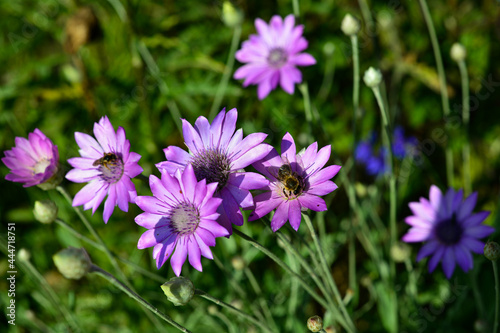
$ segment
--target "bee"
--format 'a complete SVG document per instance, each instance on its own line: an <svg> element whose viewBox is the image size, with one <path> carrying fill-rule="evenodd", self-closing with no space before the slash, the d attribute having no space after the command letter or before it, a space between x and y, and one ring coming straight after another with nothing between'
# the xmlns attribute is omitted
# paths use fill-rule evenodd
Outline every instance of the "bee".
<svg viewBox="0 0 500 333"><path fill-rule="evenodd" d="M113 153L105 153L103 157L94 161L92 165L94 166L98 166L100 165L105 167L109 169L108 164L115 164L118 159L118 157Z"/></svg>
<svg viewBox="0 0 500 333"><path fill-rule="evenodd" d="M296 172L292 171L291 165L285 162L278 170L276 178L280 181L283 186L283 193L287 198L292 195L297 195L301 193L303 189L304 185L304 181L302 177Z"/></svg>

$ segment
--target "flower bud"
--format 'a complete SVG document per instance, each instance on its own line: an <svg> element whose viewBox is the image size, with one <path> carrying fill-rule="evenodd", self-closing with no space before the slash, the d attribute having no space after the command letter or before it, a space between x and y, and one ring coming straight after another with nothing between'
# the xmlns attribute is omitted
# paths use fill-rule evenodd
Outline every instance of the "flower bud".
<svg viewBox="0 0 500 333"><path fill-rule="evenodd" d="M355 35L359 32L360 28L360 24L358 20L350 14L346 14L341 24L341 29L345 35L350 36Z"/></svg>
<svg viewBox="0 0 500 333"><path fill-rule="evenodd" d="M484 249L484 254L486 258L492 261L497 261L500 257L500 245L496 242L492 241L488 241L485 246Z"/></svg>
<svg viewBox="0 0 500 333"><path fill-rule="evenodd" d="M382 75L380 71L380 70L370 67L369 69L365 71L363 79L366 85L371 88L374 88L379 86L382 80Z"/></svg>
<svg viewBox="0 0 500 333"><path fill-rule="evenodd" d="M465 48L462 44L458 43L454 43L451 48L450 53L451 58L456 62L460 62L465 60L467 53Z"/></svg>
<svg viewBox="0 0 500 333"><path fill-rule="evenodd" d="M54 263L61 274L65 277L69 279L78 279L82 278L85 274L89 272L91 266L91 262L89 257L87 253L84 248L78 248L70 247L60 251L53 256Z"/></svg>
<svg viewBox="0 0 500 333"><path fill-rule="evenodd" d="M326 42L323 47L323 53L327 56L332 56L334 53L336 48L334 43L332 42Z"/></svg>
<svg viewBox="0 0 500 333"><path fill-rule="evenodd" d="M18 253L18 260L21 261L29 261L31 256L30 252L24 248L21 248Z"/></svg>
<svg viewBox="0 0 500 333"><path fill-rule="evenodd" d="M409 246L406 243L398 242L391 247L390 252L392 259L396 262L404 262L410 256L411 250Z"/></svg>
<svg viewBox="0 0 500 333"><path fill-rule="evenodd" d="M244 269L246 266L244 259L240 256L236 256L231 259L231 263L234 269L239 271Z"/></svg>
<svg viewBox="0 0 500 333"><path fill-rule="evenodd" d="M193 283L188 279L184 277L180 276L179 277L175 277L164 283L161 288L167 297L175 306L179 306L187 304L194 296L195 289Z"/></svg>
<svg viewBox="0 0 500 333"><path fill-rule="evenodd" d="M307 328L312 332L320 332L323 328L323 321L321 317L316 315L311 317L307 320Z"/></svg>
<svg viewBox="0 0 500 333"><path fill-rule="evenodd" d="M58 211L58 207L53 201L49 200L43 200L41 201L36 201L34 205L33 213L36 220L44 224L49 224L53 222L57 217Z"/></svg>
<svg viewBox="0 0 500 333"><path fill-rule="evenodd" d="M223 21L228 27L233 28L237 26L242 25L241 24L243 20L243 16L241 12L234 7L230 1L226 1L223 3L222 12L222 19Z"/></svg>

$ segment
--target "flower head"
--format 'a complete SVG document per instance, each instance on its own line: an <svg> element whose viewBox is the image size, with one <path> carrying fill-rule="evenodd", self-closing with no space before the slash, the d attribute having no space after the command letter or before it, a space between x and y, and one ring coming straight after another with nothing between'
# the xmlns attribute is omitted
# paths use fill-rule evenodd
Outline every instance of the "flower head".
<svg viewBox="0 0 500 333"><path fill-rule="evenodd" d="M202 271L201 259L200 255L210 259L214 259L208 246L215 246L215 238L229 235L228 231L216 222L218 217L217 208L221 205L222 199L212 197L217 188L217 183L206 184L206 180L197 181L192 164L187 166L182 172L178 168L173 176L163 171L160 179L153 175L150 176L150 186L154 197L144 196L136 197L136 204L145 212L134 218L137 224L148 229L140 238L138 242L138 248L142 249L154 246L153 256L156 260L157 268L161 267L169 257L175 274L179 276L187 256L189 256L189 262L195 269Z"/></svg>
<svg viewBox="0 0 500 333"><path fill-rule="evenodd" d="M79 152L81 156L69 159L68 163L75 168L66 173L67 180L79 183L88 182L75 196L73 200L73 206L83 205L85 210L92 208L92 214L96 211L106 195L108 196L104 205L103 219L106 224L114 210L115 205L123 211L128 212L128 202L134 203L137 193L131 179L141 173L143 169L137 163L142 156L134 152L130 152L130 143L125 136L125 130L121 127L115 132L110 120L105 116L99 122L94 124L94 134L97 140L85 133L75 132L75 139L80 148Z"/></svg>
<svg viewBox="0 0 500 333"><path fill-rule="evenodd" d="M407 217L404 221L412 227L402 238L404 242L425 242L417 256L417 261L421 261L424 257L431 256L428 266L431 273L441 260L444 273L448 279L452 276L456 263L466 272L473 267L473 260L470 252L483 253L484 243L479 240L489 235L494 231L493 227L481 224L490 213L485 210L478 213L472 213L477 199L477 192L473 193L463 201L463 190L456 191L450 188L444 196L441 191L436 185L430 187L429 200L420 197L420 202L410 202L409 206L414 215Z"/></svg>
<svg viewBox="0 0 500 333"><path fill-rule="evenodd" d="M281 144L281 157L274 148L264 159L252 164L256 169L270 179L270 184L263 188L264 192L255 197L255 209L249 217L249 222L258 219L266 215L274 209L277 208L271 222L272 231L277 231L289 220L292 227L297 231L301 221L301 211L307 209L318 211L323 211L327 209L325 201L319 197L334 191L338 186L329 180L337 174L342 166L334 165L322 168L328 162L331 152L331 145L325 146L318 151L317 141L313 143L306 149L297 154L294 140L290 134L286 132Z"/></svg>
<svg viewBox="0 0 500 333"><path fill-rule="evenodd" d="M52 180L58 179L59 163L58 147L38 129L28 135L28 139L20 137L15 137L15 147L4 152L5 156L1 161L10 169L10 173L6 175L5 179L10 181L24 183L23 187L29 187L37 185L53 183Z"/></svg>
<svg viewBox="0 0 500 333"><path fill-rule="evenodd" d="M303 36L303 25L295 26L295 19L293 15L288 15L284 20L279 16L275 15L272 18L269 25L258 17L255 21L255 25L258 35L250 35L249 40L243 42L242 47L235 55L236 59L241 62L246 64L238 69L234 75L234 79L245 79L243 86L245 87L251 84L258 84L258 99L264 99L271 91L276 88L279 82L283 90L292 95L294 91L294 84L302 82L302 74L295 66L307 66L315 64L317 62L309 53L300 53L307 48L308 43Z"/></svg>
<svg viewBox="0 0 500 333"><path fill-rule="evenodd" d="M199 117L196 121L194 127L187 121L183 119L183 134L186 145L189 149L189 153L178 147L170 146L164 150L167 160L156 165L160 169L172 174L178 169L183 169L191 163L198 181L205 179L207 183L217 182L217 186L214 196L223 199L223 204L216 210L220 215L218 222L232 234L232 223L239 226L243 225L243 218L239 208L252 209L254 202L249 190L260 188L269 183L262 175L250 172L243 172L242 169L261 159L273 148L266 144L261 144L267 135L263 133L253 133L243 138L242 129L236 130L237 110L233 109L227 112L223 109L210 124L205 117Z"/></svg>

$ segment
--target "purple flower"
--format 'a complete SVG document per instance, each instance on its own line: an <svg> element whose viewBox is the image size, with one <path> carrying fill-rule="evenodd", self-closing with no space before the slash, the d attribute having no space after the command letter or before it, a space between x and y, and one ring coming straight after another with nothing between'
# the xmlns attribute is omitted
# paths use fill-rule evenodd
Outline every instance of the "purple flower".
<svg viewBox="0 0 500 333"><path fill-rule="evenodd" d="M331 145L326 146L318 151L317 141L297 155L294 140L290 134L286 132L281 144L281 157L274 148L264 159L253 164L256 169L270 179L270 184L263 188L265 192L255 196L255 210L249 215L249 221L253 221L266 215L274 209L277 208L271 222L271 227L274 232L280 228L289 220L292 227L297 231L301 221L301 211L307 209L318 211L323 211L327 209L325 201L319 197L334 191L338 186L329 180L337 174L342 166L334 165L322 168L328 162L331 152Z"/></svg>
<svg viewBox="0 0 500 333"><path fill-rule="evenodd" d="M28 139L20 137L15 137L15 147L4 152L5 156L1 161L10 169L10 173L6 175L5 179L10 181L24 183L23 187L29 187L42 184L51 186L42 186L43 189L47 189L52 188L58 185L59 157L57 146L38 129L28 135Z"/></svg>
<svg viewBox="0 0 500 333"><path fill-rule="evenodd" d="M154 246L153 254L158 270L171 255L171 265L175 274L179 276L187 256L189 256L189 262L197 271L202 271L201 255L210 259L214 259L209 246L215 246L215 238L229 235L228 231L216 222L219 215L216 211L222 202L222 198L214 198L213 195L217 188L217 183L206 184L206 180L197 181L192 165L188 165L181 174L180 168L176 170L174 175L170 176L167 172L162 171L161 180L154 175L150 175L150 186L154 197L140 195L136 199L136 204L145 212L134 218L137 224L150 230L143 233L138 242L138 248L142 249Z"/></svg>
<svg viewBox="0 0 500 333"><path fill-rule="evenodd" d="M80 148L79 152L81 156L69 159L68 163L75 168L66 173L67 180L79 183L88 182L74 197L72 205L76 206L83 205L85 210L92 208L93 215L107 194L108 196L104 205L103 219L106 224L117 205L122 211L127 212L129 202L134 203L137 193L131 179L141 173L143 169L137 163L142 156L134 152L130 152L130 142L126 139L125 130L121 127L115 132L110 120L105 115L99 122L94 124L94 134L98 141L88 134L76 132L75 137L77 143Z"/></svg>
<svg viewBox="0 0 500 333"><path fill-rule="evenodd" d="M239 208L250 209L254 206L252 195L248 190L260 188L267 185L268 181L260 174L249 172L243 172L242 169L261 159L268 154L272 147L266 144L261 144L267 135L263 133L252 133L243 139L242 128L236 131L237 109L232 109L226 113L224 108L210 124L205 117L199 117L196 121L194 127L183 118L183 134L185 143L189 149L189 153L176 146L170 146L164 150L167 160L156 165L160 170L164 170L172 175L178 169L184 169L188 164L192 164L198 182L206 178L207 183L219 183L214 196L223 199L223 204L216 210L220 215L218 222L232 234L232 223L239 226L243 225L243 218Z"/></svg>
<svg viewBox="0 0 500 333"><path fill-rule="evenodd" d="M434 185L430 187L429 200L420 197L420 202L410 202L409 206L414 215L407 217L404 221L412 227L402 238L404 242L426 242L420 250L417 256L417 261L421 261L424 257L431 256L428 266L431 273L441 260L444 273L448 279L452 276L456 262L466 272L473 267L473 259L470 251L477 253L483 253L484 243L478 240L489 235L494 231L493 227L481 224L489 214L488 210L477 213L472 213L477 200L477 193L475 192L463 200L463 190L454 191L451 187L444 196L439 188Z"/></svg>
<svg viewBox="0 0 500 333"><path fill-rule="evenodd" d="M273 16L269 25L259 18L255 19L255 25L258 35L250 35L249 40L243 42L242 47L235 55L236 59L241 62L246 64L238 69L234 75L234 79L245 79L242 86L246 87L251 84L258 84L258 98L262 100L275 88L279 82L283 90L290 94L294 93L294 84L302 82L302 74L295 66L307 66L315 64L316 60L309 53L299 53L307 48L308 43L304 37L302 37L304 25L295 26L295 20L293 15L288 15L284 20L279 16Z"/></svg>

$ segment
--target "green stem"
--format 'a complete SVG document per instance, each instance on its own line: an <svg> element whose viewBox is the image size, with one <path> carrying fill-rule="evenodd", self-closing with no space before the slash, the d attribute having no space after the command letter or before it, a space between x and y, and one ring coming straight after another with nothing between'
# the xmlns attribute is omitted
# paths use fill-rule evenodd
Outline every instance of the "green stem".
<svg viewBox="0 0 500 333"><path fill-rule="evenodd" d="M331 273L325 258L323 250L309 216L303 213L302 215L309 229L318 253L320 258L321 265L325 276L333 293L338 306L346 321L348 325L346 328L347 331L352 332L356 331L354 324L342 300L340 293Z"/></svg>
<svg viewBox="0 0 500 333"><path fill-rule="evenodd" d="M500 307L500 285L498 269L497 261L492 261L494 275L495 285L495 315L493 333L500 333L499 327Z"/></svg>
<svg viewBox="0 0 500 333"><path fill-rule="evenodd" d="M90 273L95 273L103 277L111 283L116 287L125 293L130 297L139 303L144 307L160 318L181 331L187 333L191 332L176 322L170 317L160 311L137 294L133 291L111 274L104 270L94 264L91 265Z"/></svg>
<svg viewBox="0 0 500 333"><path fill-rule="evenodd" d="M234 29L231 43L229 53L224 72L217 90L209 115L209 119L215 118L217 111L219 111L222 99L224 95L233 69L235 58L235 53L238 46L241 34L241 25L237 25Z"/></svg>
<svg viewBox="0 0 500 333"><path fill-rule="evenodd" d="M458 62L461 77L462 95L462 118L464 127L464 131L467 137L467 139L463 147L464 190L466 196L470 194L472 190L470 171L470 143L468 139L469 129L470 110L469 97L469 80L465 60L463 60Z"/></svg>
<svg viewBox="0 0 500 333"><path fill-rule="evenodd" d="M297 18L299 18L300 15L299 2L298 0L292 0L293 10L294 16Z"/></svg>
<svg viewBox="0 0 500 333"><path fill-rule="evenodd" d="M294 271L285 263L280 259L272 252L263 246L251 237L238 230L234 228L232 232L247 241L252 245L270 258L274 261L286 271L291 275L296 278L305 290L319 303L326 309L329 308L328 303L317 293L307 283L299 274ZM339 321L339 323L347 329L348 328L345 321Z"/></svg>
<svg viewBox="0 0 500 333"><path fill-rule="evenodd" d="M117 262L115 258L102 239L89 222L85 216L79 208L72 205L72 200L70 196L63 187L57 186L56 188L73 208L91 234L98 242L107 256L113 267L115 271L119 274L121 278L128 287L133 290L134 289L121 269ZM146 311L146 315L153 323L160 331L161 327L160 324L156 318Z"/></svg>
<svg viewBox="0 0 500 333"><path fill-rule="evenodd" d="M197 295L206 299L214 303L231 311L237 315L260 327L263 331L268 332L273 332L271 329L253 317L242 311L236 308L231 305L224 302L216 298L201 290L197 289L195 291L195 295ZM235 230L234 228L233 231Z"/></svg>
<svg viewBox="0 0 500 333"><path fill-rule="evenodd" d="M428 6L425 0L419 0L422 10L425 21L428 28L434 53L438 74L440 85L441 98L443 111L445 117L447 117L450 113L449 101L448 96L446 80L440 49L435 30L430 13ZM448 143L446 145L446 168L447 180L448 186L453 187L453 155Z"/></svg>
<svg viewBox="0 0 500 333"><path fill-rule="evenodd" d="M268 306L267 303L262 296L262 291L254 275L251 270L247 267L245 267L244 272L250 282L251 285L255 292L257 297L259 300L260 305L266 318L268 322L273 328L277 330L277 327L272 315L271 311Z"/></svg>

